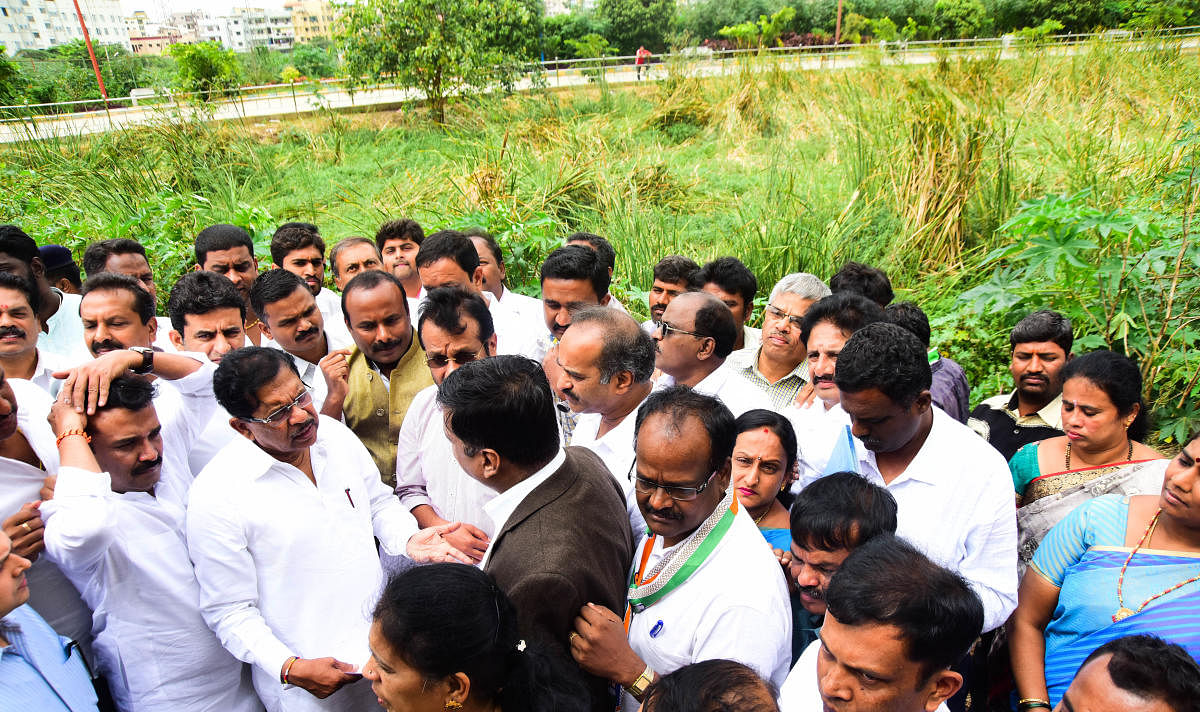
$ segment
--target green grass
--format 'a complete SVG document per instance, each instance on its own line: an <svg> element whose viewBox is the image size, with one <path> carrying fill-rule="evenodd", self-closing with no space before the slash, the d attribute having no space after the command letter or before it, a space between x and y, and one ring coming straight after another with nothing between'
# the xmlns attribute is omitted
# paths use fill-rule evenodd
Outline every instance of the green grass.
<svg viewBox="0 0 1200 712"><path fill-rule="evenodd" d="M92 239L131 235L163 257L156 265L164 287L188 265L191 235L209 223L226 221L247 225L263 244L277 223L294 219L317 222L332 239L371 233L382 220L408 215L428 229L482 223L512 252L510 273L519 289L536 294L536 267L570 230L585 229L606 235L618 248L616 293L639 310L657 258L681 252L701 262L722 255L737 255L758 274L763 296L783 273L806 269L826 278L847 258L868 261L888 269L902 297L914 299L934 317L936 337L967 366L980 394L1000 388L1005 334L1019 313L961 317L957 295L989 276L978 265L983 255L1006 239L995 232L1026 199L1089 187L1097 207L1114 208L1150 194L1154 180L1179 163L1178 127L1200 113L1200 82L1195 58L1173 49L1129 54L1098 42L1078 57L1058 58L1031 52L1017 60L954 60L914 68L868 64L855 70L787 73L750 63L726 77L696 80L687 65L672 66L668 82L463 100L452 106L445 129L432 126L423 110L318 117L281 123L163 126L101 136L0 148L0 222L18 222L40 241L81 247Z"/></svg>

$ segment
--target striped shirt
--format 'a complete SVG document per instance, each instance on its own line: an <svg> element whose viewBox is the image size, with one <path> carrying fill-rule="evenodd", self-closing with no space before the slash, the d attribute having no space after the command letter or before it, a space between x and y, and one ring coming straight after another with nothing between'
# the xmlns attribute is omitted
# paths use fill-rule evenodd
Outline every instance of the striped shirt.
<svg viewBox="0 0 1200 712"><path fill-rule="evenodd" d="M798 393L808 382L809 377L807 360L803 360L789 373L782 378L772 383L759 371L758 364L761 348L757 347L753 349L741 349L730 354L723 367L733 370L756 386L768 396L774 410L779 411L793 404Z"/></svg>

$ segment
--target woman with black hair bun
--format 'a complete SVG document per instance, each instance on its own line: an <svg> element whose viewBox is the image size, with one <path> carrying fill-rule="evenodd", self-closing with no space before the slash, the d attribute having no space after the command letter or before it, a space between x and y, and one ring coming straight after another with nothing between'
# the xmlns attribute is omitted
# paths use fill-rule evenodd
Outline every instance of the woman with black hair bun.
<svg viewBox="0 0 1200 712"><path fill-rule="evenodd" d="M468 712L585 712L589 707L589 698L578 671L560 660L543 654L538 645L521 637L513 604L495 584L491 576L474 567L461 564L434 564L410 569L390 579L376 607L369 637L371 656L363 671L383 708L395 712L436 712L447 709Z"/></svg>

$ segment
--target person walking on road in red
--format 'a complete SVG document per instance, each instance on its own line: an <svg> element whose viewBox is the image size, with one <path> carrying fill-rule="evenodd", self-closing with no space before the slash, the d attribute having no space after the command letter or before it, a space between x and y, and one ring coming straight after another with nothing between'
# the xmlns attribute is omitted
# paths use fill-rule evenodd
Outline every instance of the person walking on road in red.
<svg viewBox="0 0 1200 712"><path fill-rule="evenodd" d="M643 46L640 46L636 52L636 63L635 61L637 79L641 81L643 67L652 55L652 53ZM647 76L649 75L647 66Z"/></svg>

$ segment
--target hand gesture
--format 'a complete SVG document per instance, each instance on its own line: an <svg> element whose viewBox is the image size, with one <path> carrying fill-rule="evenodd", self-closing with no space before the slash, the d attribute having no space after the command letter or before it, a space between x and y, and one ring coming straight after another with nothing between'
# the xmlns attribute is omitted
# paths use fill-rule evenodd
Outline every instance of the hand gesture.
<svg viewBox="0 0 1200 712"><path fill-rule="evenodd" d="M298 659L293 662L287 674L288 683L301 687L319 699L323 699L331 695L346 684L360 679L356 666L330 657L314 659Z"/></svg>
<svg viewBox="0 0 1200 712"><path fill-rule="evenodd" d="M85 412L90 415L95 413L96 407L106 404L109 387L113 379L141 363L142 357L134 352L126 350L120 350L107 353L95 359L68 370L53 373L53 377L65 379L58 398L74 406L78 412Z"/></svg>
<svg viewBox="0 0 1200 712"><path fill-rule="evenodd" d="M815 400L816 396L815 386L812 382L808 382L798 391L794 403L797 408L803 408L809 405Z"/></svg>
<svg viewBox="0 0 1200 712"><path fill-rule="evenodd" d="M645 664L630 647L622 618L604 606L589 603L581 608L580 614L575 620L575 631L568 636L571 654L582 669L596 676L611 680L623 686L632 685L645 670Z"/></svg>
<svg viewBox="0 0 1200 712"><path fill-rule="evenodd" d="M82 410L72 406L69 396L65 396L65 388L60 394L59 398L52 405L47 419L56 437L67 431L86 429L87 417Z"/></svg>
<svg viewBox="0 0 1200 712"><path fill-rule="evenodd" d="M444 534L442 538L454 548L468 556L474 564L481 561L490 542L487 534L477 527L462 521L459 528Z"/></svg>
<svg viewBox="0 0 1200 712"><path fill-rule="evenodd" d="M458 521L448 524L422 529L411 537L407 543L406 552L409 557L418 563L441 562L458 562L468 564L472 563L471 559L447 541L443 536L452 534L462 526Z"/></svg>
<svg viewBox="0 0 1200 712"><path fill-rule="evenodd" d="M339 349L331 352L321 359L318 363L327 387L327 393L322 412L331 417L340 418L343 404L348 394L348 358L351 352L349 349Z"/></svg>
<svg viewBox="0 0 1200 712"><path fill-rule="evenodd" d="M33 562L44 549L43 537L44 533L44 525L38 509L40 502L31 502L25 504L13 515L4 521L2 525L4 532L12 542L12 551L18 555Z"/></svg>

